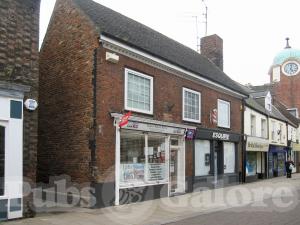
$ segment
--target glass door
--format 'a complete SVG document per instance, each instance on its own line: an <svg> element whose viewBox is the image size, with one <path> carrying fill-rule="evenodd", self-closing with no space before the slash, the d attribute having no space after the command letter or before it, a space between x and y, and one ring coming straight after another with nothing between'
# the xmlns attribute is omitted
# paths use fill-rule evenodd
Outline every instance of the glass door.
<svg viewBox="0 0 300 225"><path fill-rule="evenodd" d="M171 188L170 189L171 193L173 193L177 192L178 186L178 149L171 148L170 153L170 184Z"/></svg>
<svg viewBox="0 0 300 225"><path fill-rule="evenodd" d="M169 183L169 190L171 195L172 195L185 192L185 168L184 157L183 140L179 137L172 137L170 141L169 165L169 178L170 176Z"/></svg>

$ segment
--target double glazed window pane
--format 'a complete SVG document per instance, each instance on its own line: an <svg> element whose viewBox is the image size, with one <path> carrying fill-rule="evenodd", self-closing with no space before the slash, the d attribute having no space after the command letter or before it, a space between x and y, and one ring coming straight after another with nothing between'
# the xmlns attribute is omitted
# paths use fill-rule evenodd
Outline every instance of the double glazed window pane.
<svg viewBox="0 0 300 225"><path fill-rule="evenodd" d="M127 97L128 95L127 103L128 107L137 109L141 110L150 111L151 109L151 94L150 90L151 86L151 80L128 72L128 90Z"/></svg>
<svg viewBox="0 0 300 225"><path fill-rule="evenodd" d="M199 94L198 94L185 90L184 93L184 117L185 119L198 120L196 121L200 120L199 116L200 114L199 103L200 99L199 98Z"/></svg>

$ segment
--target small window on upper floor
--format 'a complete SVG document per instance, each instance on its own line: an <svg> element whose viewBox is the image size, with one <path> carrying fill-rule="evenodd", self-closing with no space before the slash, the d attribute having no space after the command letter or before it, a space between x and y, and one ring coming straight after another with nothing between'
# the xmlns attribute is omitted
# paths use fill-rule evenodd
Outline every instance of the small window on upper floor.
<svg viewBox="0 0 300 225"><path fill-rule="evenodd" d="M267 138L267 123L266 119L261 119L261 137L266 138Z"/></svg>
<svg viewBox="0 0 300 225"><path fill-rule="evenodd" d="M251 115L251 136L256 136L256 116L255 115Z"/></svg>
<svg viewBox="0 0 300 225"><path fill-rule="evenodd" d="M183 88L183 120L191 122L201 123L201 93L196 91L191 90L186 88Z"/></svg>
<svg viewBox="0 0 300 225"><path fill-rule="evenodd" d="M125 70L125 109L128 110L144 113L149 114L153 114L153 77L132 70L126 69Z"/></svg>
<svg viewBox="0 0 300 225"><path fill-rule="evenodd" d="M229 102L222 100L218 99L218 125L219 127L230 128L230 102Z"/></svg>
<svg viewBox="0 0 300 225"><path fill-rule="evenodd" d="M291 114L295 117L298 118L298 109L296 108L290 108L292 109L287 109L290 113Z"/></svg>

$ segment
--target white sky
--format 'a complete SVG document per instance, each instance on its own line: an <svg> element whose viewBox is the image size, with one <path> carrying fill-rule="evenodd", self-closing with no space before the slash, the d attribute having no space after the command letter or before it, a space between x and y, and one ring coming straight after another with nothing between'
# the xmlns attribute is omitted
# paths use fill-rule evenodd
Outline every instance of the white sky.
<svg viewBox="0 0 300 225"><path fill-rule="evenodd" d="M217 34L223 39L224 45L224 71L233 79L243 84L249 83L254 84L262 84L268 82L269 78L268 73L269 68L275 55L285 47L285 38L290 36L290 45L295 48L300 48L300 38L299 19L298 19L300 4L300 0L205 0L208 7L208 35L213 34ZM198 19L198 32L200 37L204 37L204 16L205 8L202 0L128 0L94 0L97 2L119 12L148 26L196 50L197 48L197 29L195 15ZM41 43L45 34L55 1L56 0L42 0L41 8L40 35Z"/></svg>

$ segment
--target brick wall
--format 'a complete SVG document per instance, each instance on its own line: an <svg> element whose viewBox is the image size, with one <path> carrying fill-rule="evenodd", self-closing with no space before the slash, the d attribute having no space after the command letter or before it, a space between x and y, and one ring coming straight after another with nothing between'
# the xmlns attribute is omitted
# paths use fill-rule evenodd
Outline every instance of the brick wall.
<svg viewBox="0 0 300 225"><path fill-rule="evenodd" d="M108 177L106 173L109 169L113 175L115 160L115 127L113 127L113 120L110 116L109 112L124 112L124 69L127 68L141 72L154 78L154 111L153 116L146 116L152 119L166 121L180 124L184 124L208 128L217 128L210 123L210 112L217 107L217 100L218 98L231 102L231 132L241 133L241 112L240 107L242 103L241 100L203 86L150 66L124 56L120 55L120 61L116 64L105 61L105 55L106 49L101 48L99 54L98 60L99 64L98 81L98 99L102 99L98 103L98 124L101 128L101 132L98 136L97 142L98 166L100 171L99 182L108 181L113 181L114 177ZM184 87L201 92L201 114L202 124L182 122L182 88ZM192 170L192 145L187 145L186 151L190 153L186 156L187 162L187 176L192 176Z"/></svg>
<svg viewBox="0 0 300 225"><path fill-rule="evenodd" d="M300 74L293 76L287 76L281 73L280 82L274 83L273 90L273 91L275 98L285 104L287 108L292 108L297 107L299 111L300 109L300 94L299 96L300 90Z"/></svg>
<svg viewBox="0 0 300 225"><path fill-rule="evenodd" d="M93 85L92 87L94 50L98 45L97 34L92 25L76 8L70 0L58 0L44 41L40 56L40 105L39 128L39 145L38 168L38 177L39 181L48 182L49 176L65 174L71 176L75 182L87 182L91 180L90 172L91 152L89 148L89 140L92 135L93 121Z"/></svg>
<svg viewBox="0 0 300 225"><path fill-rule="evenodd" d="M202 38L201 39L201 54L208 58L209 59L222 70L223 70L223 41L218 35L214 34L215 35L206 36Z"/></svg>
<svg viewBox="0 0 300 225"><path fill-rule="evenodd" d="M14 83L27 85L31 87L31 91L25 95L25 99L29 98L38 99L38 53L39 31L39 16L40 0L1 0L0 3L0 80ZM24 177L30 181L35 182L36 178L37 152L37 111L31 113L24 109L24 144L23 148L24 168ZM31 204L30 197L25 199L24 198L25 214L29 216L32 214L27 206Z"/></svg>
<svg viewBox="0 0 300 225"><path fill-rule="evenodd" d="M89 169L89 164L91 160L91 152L87 143L92 130L93 94L92 77L93 67L93 50L98 47L97 34L91 24L76 8L70 0L60 0L57 4L41 53L40 80L40 120L39 133L40 137L39 172L39 179L47 181L48 176L64 173L71 175L73 181L84 182L92 179ZM184 79L121 55L120 60L116 65L105 60L106 49L100 46L97 50L97 91L96 98L97 120L96 147L97 169L96 180L100 183L114 182L115 148L115 128L113 124L113 120L110 116L110 112L124 112L124 68L129 68L154 77L154 114L148 118L182 124L182 87L193 89L202 93L202 124L184 123L190 125L197 125L208 128L216 128L210 124L209 115L212 109L217 108L217 99L220 98L231 102L231 131L241 134L241 100ZM187 144L187 175L192 176L192 144Z"/></svg>

